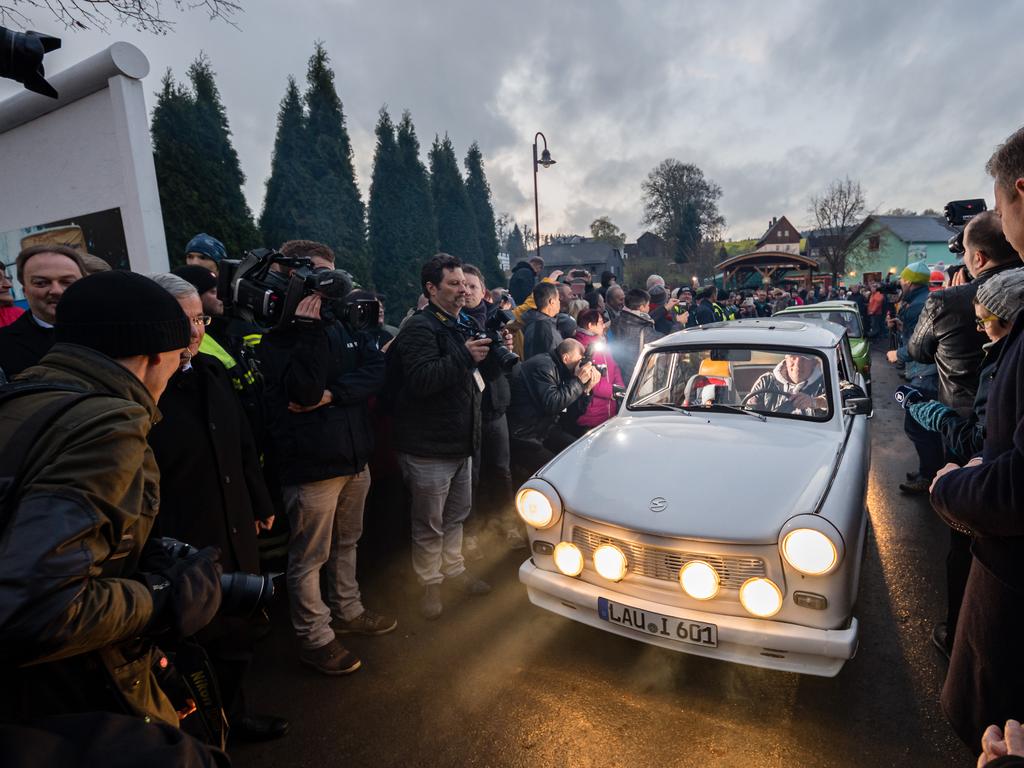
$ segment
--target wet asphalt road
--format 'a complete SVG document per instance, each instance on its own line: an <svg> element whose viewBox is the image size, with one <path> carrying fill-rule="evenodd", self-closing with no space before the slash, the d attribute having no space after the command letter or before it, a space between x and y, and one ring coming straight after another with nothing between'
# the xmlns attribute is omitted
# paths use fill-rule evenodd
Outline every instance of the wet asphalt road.
<svg viewBox="0 0 1024 768"><path fill-rule="evenodd" d="M928 641L932 624L944 615L944 562L947 534L923 497L905 498L896 487L906 471L916 469L912 448L902 433L902 413L890 399L898 378L875 350L873 458L867 499L872 523L857 612L862 630L858 655L832 680L744 667L675 653L601 632L531 606L516 574L526 550L486 560L482 566L495 591L484 598L450 596L437 623L419 619L407 550L361 559L364 602L371 608L399 616L399 630L381 638L352 638L346 643L364 660L363 668L349 677L325 678L299 664L283 598L278 602L272 634L260 645L250 693L253 709L289 717L291 734L275 742L232 749L235 765L268 768L339 766L759 766L969 766L974 758L951 733L937 703L945 666Z"/></svg>

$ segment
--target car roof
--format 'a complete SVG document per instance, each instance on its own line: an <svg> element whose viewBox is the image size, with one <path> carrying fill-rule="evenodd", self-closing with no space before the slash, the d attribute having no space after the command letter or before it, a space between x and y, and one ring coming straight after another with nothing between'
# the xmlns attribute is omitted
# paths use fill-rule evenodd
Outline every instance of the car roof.
<svg viewBox="0 0 1024 768"><path fill-rule="evenodd" d="M837 346L847 329L837 324L823 321L779 320L770 318L744 319L716 323L685 329L661 338L650 345L654 349L682 344L743 344L822 348L831 348Z"/></svg>
<svg viewBox="0 0 1024 768"><path fill-rule="evenodd" d="M798 314L802 312L810 312L818 310L823 311L850 311L859 313L859 309L854 302L835 300L837 301L820 302L818 303L787 307L778 311L774 314Z"/></svg>

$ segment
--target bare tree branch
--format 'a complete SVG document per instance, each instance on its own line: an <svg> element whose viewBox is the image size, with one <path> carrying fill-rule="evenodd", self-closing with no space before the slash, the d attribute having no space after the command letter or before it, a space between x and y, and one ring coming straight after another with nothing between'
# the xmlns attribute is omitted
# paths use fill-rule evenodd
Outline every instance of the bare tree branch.
<svg viewBox="0 0 1024 768"><path fill-rule="evenodd" d="M865 199L860 183L847 178L834 180L823 195L811 197L809 208L809 213L821 239L820 255L834 277L845 273L847 256L849 251L848 235L862 220L867 210Z"/></svg>
<svg viewBox="0 0 1024 768"><path fill-rule="evenodd" d="M0 23L23 27L31 23L28 15L37 10L49 14L53 20L67 28L108 30L111 23L127 25L139 30L165 35L175 24L162 13L160 0L0 0ZM243 10L241 3L235 0L171 0L176 9L194 10L205 9L210 19L220 19L234 26L234 17Z"/></svg>

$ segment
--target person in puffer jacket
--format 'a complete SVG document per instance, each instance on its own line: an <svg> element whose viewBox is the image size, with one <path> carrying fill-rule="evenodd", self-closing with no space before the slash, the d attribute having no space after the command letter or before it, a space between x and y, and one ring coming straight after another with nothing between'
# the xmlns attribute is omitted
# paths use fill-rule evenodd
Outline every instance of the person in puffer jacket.
<svg viewBox="0 0 1024 768"><path fill-rule="evenodd" d="M614 386L624 387L622 373L609 350L604 339L605 326L600 310L592 309L581 312L577 319L578 328L575 338L589 351L593 345L600 345L593 351L593 361L596 366L607 365L605 372L591 394L591 400L586 410L577 420L577 426L586 431L603 423L618 412L618 404L614 397Z"/></svg>
<svg viewBox="0 0 1024 768"><path fill-rule="evenodd" d="M772 370L761 375L751 389L746 404L756 409L777 413L807 416L823 416L827 409L826 391L821 365L813 355L790 353Z"/></svg>

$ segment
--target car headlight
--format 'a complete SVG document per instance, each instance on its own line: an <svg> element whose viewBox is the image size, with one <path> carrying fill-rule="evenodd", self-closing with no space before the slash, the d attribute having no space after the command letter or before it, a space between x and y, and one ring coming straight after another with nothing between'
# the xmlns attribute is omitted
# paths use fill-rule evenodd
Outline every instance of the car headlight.
<svg viewBox="0 0 1024 768"><path fill-rule="evenodd" d="M844 557L843 539L838 530L822 515L802 514L790 519L784 526L780 534L780 550L785 562L800 573L810 576L822 576L832 572L837 567Z"/></svg>
<svg viewBox="0 0 1024 768"><path fill-rule="evenodd" d="M679 577L680 584L684 592L691 597L698 600L710 600L718 594L720 581L717 571L707 562L699 560L688 561L680 570Z"/></svg>
<svg viewBox="0 0 1024 768"><path fill-rule="evenodd" d="M786 534L782 542L782 552L787 562L797 570L804 574L814 576L826 574L834 567L838 559L836 547L824 533L807 528L799 528Z"/></svg>
<svg viewBox="0 0 1024 768"><path fill-rule="evenodd" d="M560 542L554 549L553 556L554 562L559 571L568 576L574 577L579 575L582 571L584 567L584 558L582 552L575 544L568 542Z"/></svg>
<svg viewBox="0 0 1024 768"><path fill-rule="evenodd" d="M527 524L537 529L545 529L555 525L561 514L561 501L555 489L548 483L538 478L532 478L521 487L516 496L516 508L519 515Z"/></svg>
<svg viewBox="0 0 1024 768"><path fill-rule="evenodd" d="M625 555L618 547L610 544L602 544L596 548L593 554L594 565L599 575L606 579L616 582L620 581L627 574L628 564Z"/></svg>
<svg viewBox="0 0 1024 768"><path fill-rule="evenodd" d="M739 591L739 599L744 608L751 614L760 618L768 618L776 614L782 608L783 598L781 590L774 582L769 579L761 577L753 577L744 582Z"/></svg>

